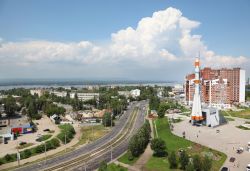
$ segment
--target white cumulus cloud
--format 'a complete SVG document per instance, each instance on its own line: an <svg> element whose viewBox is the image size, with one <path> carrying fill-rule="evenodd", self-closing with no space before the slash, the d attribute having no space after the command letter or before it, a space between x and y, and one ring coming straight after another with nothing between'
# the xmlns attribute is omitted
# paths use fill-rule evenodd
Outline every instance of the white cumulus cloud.
<svg viewBox="0 0 250 171"><path fill-rule="evenodd" d="M200 26L200 22L191 20L184 16L182 14L180 10L171 7L161 11L154 12L152 16L143 18L137 24L136 28L128 27L111 34L110 41L104 45L98 45L93 42L84 40L79 42L58 42L41 40L39 41L31 41L7 42L0 38L0 60L3 61L1 65L18 66L24 66L26 67L33 64L58 64L62 63L67 65L78 64L85 66L90 66L112 64L122 66L121 69L126 70L126 65L134 65L143 66L143 68L160 66L174 62L177 64L183 61L191 61L200 51L202 63L211 66L236 66L250 61L249 59L243 56L236 57L217 54L211 50L203 43L201 35L196 35L192 34L192 30L197 28Z"/></svg>

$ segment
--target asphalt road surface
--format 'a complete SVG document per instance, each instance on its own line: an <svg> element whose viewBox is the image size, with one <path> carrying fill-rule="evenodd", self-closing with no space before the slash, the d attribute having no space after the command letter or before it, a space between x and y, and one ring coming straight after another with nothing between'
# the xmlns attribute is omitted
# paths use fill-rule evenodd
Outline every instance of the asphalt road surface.
<svg viewBox="0 0 250 171"><path fill-rule="evenodd" d="M44 161L39 162L29 165L18 168L15 170L22 171L38 171L46 169L64 162L69 161L75 158L94 150L99 147L103 144L107 143L112 139L118 135L123 128L129 117L132 114L133 110L136 106L140 108L139 109L137 115L138 115L135 121L134 125L130 134L126 136L122 143L112 149L112 153L113 159L117 157L121 154L127 150L129 138L130 137L135 133L137 129L141 127L144 121L144 115L146 111L146 106L148 102L146 101L143 101L139 102L135 102L131 104L127 111L122 115L116 124L112 129L110 133L99 139L93 142L73 151L57 157L49 159L46 162ZM110 161L111 159L111 151L107 151L107 152L97 158L96 158L92 160L87 163L83 163L83 165L75 169L77 170L81 170L86 168L86 170L93 170L97 168L98 168L100 161Z"/></svg>

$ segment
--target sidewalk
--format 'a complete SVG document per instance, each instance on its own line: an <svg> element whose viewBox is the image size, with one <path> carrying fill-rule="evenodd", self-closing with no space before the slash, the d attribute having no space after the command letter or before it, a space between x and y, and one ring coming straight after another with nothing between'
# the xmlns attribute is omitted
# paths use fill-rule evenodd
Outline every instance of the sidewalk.
<svg viewBox="0 0 250 171"><path fill-rule="evenodd" d="M150 142L147 146L147 147L144 152L139 158L133 166L139 170L145 170L143 169L145 165L152 156L153 154L153 152L150 146ZM151 119L148 119L150 124L151 130L151 136L153 140L154 137L153 128L153 124Z"/></svg>
<svg viewBox="0 0 250 171"><path fill-rule="evenodd" d="M45 158L47 155L48 159L51 155L60 155L56 153L58 153L62 152L66 149L68 149L72 147L73 145L77 144L79 140L81 135L80 128L81 127L75 127L76 131L76 135L75 136L71 141L71 142L65 145L63 144L61 144L61 146L53 150L51 150L47 152L45 157L45 153L37 155L34 156L26 159L20 160L20 166L27 163L33 162L40 159L40 160L42 159L45 163ZM16 162L13 162L5 164L0 166L0 170L5 169L7 169L11 167L15 167L18 166L17 160ZM81 146L77 147L78 148Z"/></svg>

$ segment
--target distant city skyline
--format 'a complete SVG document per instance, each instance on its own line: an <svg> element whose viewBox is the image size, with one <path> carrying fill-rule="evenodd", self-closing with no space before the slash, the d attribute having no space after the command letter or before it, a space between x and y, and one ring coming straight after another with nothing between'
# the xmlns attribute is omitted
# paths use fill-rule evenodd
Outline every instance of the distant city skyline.
<svg viewBox="0 0 250 171"><path fill-rule="evenodd" d="M27 0L23 1L4 0L0 2L0 19L1 23L0 32L0 79L27 78L59 78L105 79L146 80L179 81L183 80L186 74L193 72L193 60L200 51L201 57L201 67L229 67L240 67L246 70L246 80L250 74L250 22L250 1L246 0L229 2L225 0L219 1L214 0L202 2L191 0L184 2L180 0L156 1L151 0L127 1L117 1L113 0L101 1L64 1L54 0L35 1Z"/></svg>

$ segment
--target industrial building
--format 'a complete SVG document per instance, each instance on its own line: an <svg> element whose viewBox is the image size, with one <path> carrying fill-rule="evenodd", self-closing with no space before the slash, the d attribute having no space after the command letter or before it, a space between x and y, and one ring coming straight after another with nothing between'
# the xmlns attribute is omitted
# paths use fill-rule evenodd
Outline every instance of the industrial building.
<svg viewBox="0 0 250 171"><path fill-rule="evenodd" d="M227 69L228 68L217 69L205 68L200 70L200 80L201 98L201 102L211 107L224 108L230 108L233 103L245 103L245 70L239 68ZM193 101L195 86L194 79L195 81L195 74L190 74L186 76L185 83L185 98L188 105L191 105Z"/></svg>

